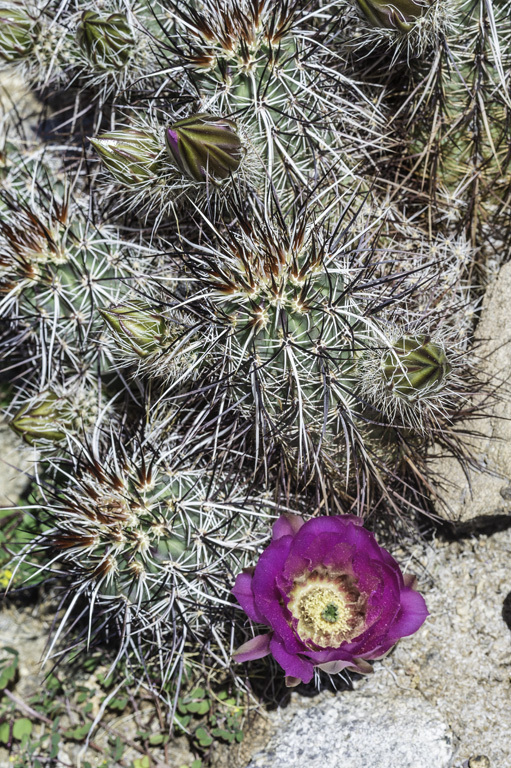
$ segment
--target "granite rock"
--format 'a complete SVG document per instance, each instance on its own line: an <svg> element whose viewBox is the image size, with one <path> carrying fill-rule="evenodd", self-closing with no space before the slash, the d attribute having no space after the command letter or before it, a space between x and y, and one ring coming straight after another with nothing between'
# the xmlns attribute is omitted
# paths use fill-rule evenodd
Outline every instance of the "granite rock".
<svg viewBox="0 0 511 768"><path fill-rule="evenodd" d="M431 469L439 477L439 487L442 503L437 504L438 513L456 524L468 524L475 528L480 524L485 524L489 517L502 516L511 517L511 420L509 416L511 369L511 324L509 320L509 308L511 304L511 262L503 266L496 281L491 284L485 296L474 342L474 351L479 359L482 373L498 391L498 402L492 407L488 417L469 424L467 428L479 431L480 437L467 439L466 444L475 458L481 471L471 470L467 477L459 463L452 457L442 456L438 449L434 449L430 464Z"/></svg>
<svg viewBox="0 0 511 768"><path fill-rule="evenodd" d="M324 694L311 706L284 716L278 731L264 751L254 756L248 768L275 768L280 765L289 768L371 768L387 766L394 768L448 768L453 764L454 752L453 739L446 724L436 713L434 707L416 693L397 695L395 691L373 695L359 691L338 696Z"/></svg>
<svg viewBox="0 0 511 768"><path fill-rule="evenodd" d="M16 505L19 496L30 481L30 474L33 469L34 460L36 455L33 449L23 445L21 441L9 428L5 423L0 423L0 508L6 508Z"/></svg>

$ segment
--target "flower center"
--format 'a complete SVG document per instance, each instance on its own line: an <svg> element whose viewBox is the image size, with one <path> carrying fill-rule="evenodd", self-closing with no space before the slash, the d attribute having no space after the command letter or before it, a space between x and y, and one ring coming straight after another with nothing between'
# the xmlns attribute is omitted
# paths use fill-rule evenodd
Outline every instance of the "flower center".
<svg viewBox="0 0 511 768"><path fill-rule="evenodd" d="M329 603L322 613L321 616L322 619L330 623L334 623L337 621L339 613L337 605L333 603Z"/></svg>
<svg viewBox="0 0 511 768"><path fill-rule="evenodd" d="M296 579L290 594L290 600L287 606L293 617L293 625L302 642L313 647L336 647L358 635L363 629L365 614L365 599L348 577L323 575L316 572L308 573Z"/></svg>

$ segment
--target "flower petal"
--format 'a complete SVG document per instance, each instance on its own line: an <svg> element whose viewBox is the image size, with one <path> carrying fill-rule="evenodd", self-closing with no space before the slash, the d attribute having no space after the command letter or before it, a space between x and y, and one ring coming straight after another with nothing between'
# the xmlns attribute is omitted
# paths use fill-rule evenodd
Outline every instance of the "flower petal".
<svg viewBox="0 0 511 768"><path fill-rule="evenodd" d="M373 674L374 670L373 666L363 659L359 658L356 658L353 665L350 665L349 670L355 672L359 674Z"/></svg>
<svg viewBox="0 0 511 768"><path fill-rule="evenodd" d="M273 540L277 540L283 536L289 535L293 536L298 532L305 522L301 516L294 514L282 514L279 518L273 525L273 531L272 536Z"/></svg>
<svg viewBox="0 0 511 768"><path fill-rule="evenodd" d="M233 653L233 657L236 662L243 662L262 658L270 653L270 647L271 633L258 635L248 641L241 646Z"/></svg>
<svg viewBox="0 0 511 768"><path fill-rule="evenodd" d="M276 540L272 541L268 548L262 553L255 570L251 586L255 601L256 608L263 617L262 623L267 624L286 642L286 646L290 652L295 653L306 649L304 644L296 637L289 624L289 611L282 605L280 592L277 583L277 578L282 569L294 539L290 536L284 536Z"/></svg>
<svg viewBox="0 0 511 768"><path fill-rule="evenodd" d="M421 594L412 589L406 589L401 592L400 602L401 606L395 621L394 621L389 629L387 636L388 640L397 642L400 638L414 634L422 625L429 614L425 601Z"/></svg>
<svg viewBox="0 0 511 768"><path fill-rule="evenodd" d="M344 660L336 660L322 663L317 665L317 667L328 674L334 675L338 673L344 669L350 666L351 662Z"/></svg>
<svg viewBox="0 0 511 768"><path fill-rule="evenodd" d="M266 623L264 618L257 608L255 601L254 594L252 590L252 583L253 575L251 571L244 571L237 576L232 592L249 618L258 623Z"/></svg>
<svg viewBox="0 0 511 768"><path fill-rule="evenodd" d="M314 665L309 661L302 658L298 654L289 653L280 638L273 636L270 642L270 651L276 660L284 670L286 675L290 677L299 678L302 682L307 683L313 678Z"/></svg>
<svg viewBox="0 0 511 768"><path fill-rule="evenodd" d="M410 588L414 590L416 590L418 586L417 578L415 575L411 574L403 574L403 580L405 587Z"/></svg>

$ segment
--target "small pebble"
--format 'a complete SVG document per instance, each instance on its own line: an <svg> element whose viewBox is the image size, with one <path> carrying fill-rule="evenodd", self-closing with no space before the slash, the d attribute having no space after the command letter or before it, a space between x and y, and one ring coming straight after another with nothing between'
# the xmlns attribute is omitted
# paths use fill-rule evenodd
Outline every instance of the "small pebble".
<svg viewBox="0 0 511 768"><path fill-rule="evenodd" d="M468 760L468 768L490 768L490 762L489 758L483 755L473 757Z"/></svg>

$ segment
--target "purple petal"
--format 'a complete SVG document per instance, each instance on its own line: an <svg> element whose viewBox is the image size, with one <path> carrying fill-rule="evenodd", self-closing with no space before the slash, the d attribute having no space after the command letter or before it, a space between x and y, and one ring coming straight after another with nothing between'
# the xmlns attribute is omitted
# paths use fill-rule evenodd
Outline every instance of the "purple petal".
<svg viewBox="0 0 511 768"><path fill-rule="evenodd" d="M282 537L287 535L294 536L304 524L304 520L301 516L293 514L283 514L273 525L273 532L272 536L273 540L277 540Z"/></svg>
<svg viewBox="0 0 511 768"><path fill-rule="evenodd" d="M324 558L328 558L328 554L331 550L333 544L342 543L357 551L364 552L369 556L379 559L381 550L372 534L362 527L361 519L353 516L331 517L326 516L309 520L304 524L296 535L293 545L293 557L297 556L308 560L312 567L324 562ZM329 560L329 564L335 564Z"/></svg>
<svg viewBox="0 0 511 768"><path fill-rule="evenodd" d="M257 608L252 588L253 575L251 571L244 571L237 576L232 592L249 618L258 623L266 624L264 617Z"/></svg>
<svg viewBox="0 0 511 768"><path fill-rule="evenodd" d="M400 584L394 571L384 563L371 560L365 566L369 569L359 580L359 587L367 593L367 585L371 584L372 590L369 595L366 619L366 631L356 639L360 642L366 643L370 638L375 645L379 643L381 637L386 635L388 629L398 614L400 606ZM354 568L358 572L358 567Z"/></svg>
<svg viewBox="0 0 511 768"><path fill-rule="evenodd" d="M345 648L348 644L344 643L338 648L332 648L316 651L311 651L307 650L304 654L317 666L336 661L341 661L346 663L346 666L355 664L355 655Z"/></svg>
<svg viewBox="0 0 511 768"><path fill-rule="evenodd" d="M168 127L167 132L167 139L168 145L170 149L174 155L176 159L180 159L179 154L179 138L177 132Z"/></svg>
<svg viewBox="0 0 511 768"><path fill-rule="evenodd" d="M306 648L295 635L288 623L289 613L286 608L282 605L280 592L277 583L277 579L290 550L293 540L292 536L284 536L276 540L272 541L268 548L263 552L256 566L252 582L252 590L256 608L264 618L264 623L270 626L286 643L286 647L292 652L298 652Z"/></svg>
<svg viewBox="0 0 511 768"><path fill-rule="evenodd" d="M378 622L366 633L349 645L349 650L358 656L371 659L382 658L396 643L401 638L415 633L424 622L428 614L424 599L420 594L410 589L406 589L401 592L400 600L401 604L393 620L383 633L379 631L380 627Z"/></svg>
<svg viewBox="0 0 511 768"><path fill-rule="evenodd" d="M403 574L403 580L404 586L413 590L416 590L418 585L416 576L412 574Z"/></svg>
<svg viewBox="0 0 511 768"><path fill-rule="evenodd" d="M388 637L389 641L397 642L400 638L414 634L422 625L429 614L425 601L421 594L412 589L406 589L401 592L401 607L399 612L388 633Z"/></svg>
<svg viewBox="0 0 511 768"><path fill-rule="evenodd" d="M298 678L304 683L308 683L312 679L314 667L311 662L302 658L296 654L290 653L279 638L273 636L270 642L270 651L276 660L284 670L286 675L291 677Z"/></svg>
<svg viewBox="0 0 511 768"><path fill-rule="evenodd" d="M256 636L242 645L233 653L233 657L236 662L243 662L262 658L270 653L270 647L271 633Z"/></svg>

